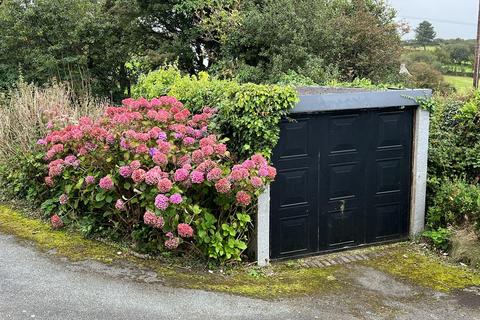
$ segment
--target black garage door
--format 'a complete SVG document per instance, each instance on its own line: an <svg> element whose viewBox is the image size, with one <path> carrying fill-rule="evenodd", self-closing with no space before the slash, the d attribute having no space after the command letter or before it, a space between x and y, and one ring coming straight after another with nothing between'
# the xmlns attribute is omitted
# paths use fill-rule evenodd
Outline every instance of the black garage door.
<svg viewBox="0 0 480 320"><path fill-rule="evenodd" d="M409 108L380 109L293 115L293 120L284 120L281 125L280 140L273 154L273 162L279 173L271 188L271 225L270 229L271 257L276 258L298 256L405 238L408 230L411 170L411 151L413 110Z"/></svg>

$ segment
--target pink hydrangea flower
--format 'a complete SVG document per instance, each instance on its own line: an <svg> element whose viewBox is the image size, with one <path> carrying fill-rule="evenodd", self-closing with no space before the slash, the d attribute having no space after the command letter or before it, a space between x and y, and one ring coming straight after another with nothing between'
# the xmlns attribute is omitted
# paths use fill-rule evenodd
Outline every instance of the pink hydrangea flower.
<svg viewBox="0 0 480 320"><path fill-rule="evenodd" d="M180 182L187 180L189 176L189 171L183 168L176 170L174 176L174 180Z"/></svg>
<svg viewBox="0 0 480 320"><path fill-rule="evenodd" d="M183 144L187 146L193 145L195 143L195 139L191 137L187 137L183 138Z"/></svg>
<svg viewBox="0 0 480 320"><path fill-rule="evenodd" d="M146 211L143 217L144 223L158 229L162 229L164 225L164 220L162 216L157 217L154 213L150 211Z"/></svg>
<svg viewBox="0 0 480 320"><path fill-rule="evenodd" d="M111 190L114 188L114 184L110 176L106 176L102 178L101 178L99 182L100 189L101 188L105 190Z"/></svg>
<svg viewBox="0 0 480 320"><path fill-rule="evenodd" d="M203 162L204 158L204 154L203 154L202 150L194 150L192 154L192 159L193 163L198 163L196 164Z"/></svg>
<svg viewBox="0 0 480 320"><path fill-rule="evenodd" d="M48 187L52 187L54 184L54 180L50 177L48 176L44 178L45 183Z"/></svg>
<svg viewBox="0 0 480 320"><path fill-rule="evenodd" d="M173 237L172 237L167 240L166 239L165 244L164 242L166 248L170 250L174 250L179 246L180 242L179 238Z"/></svg>
<svg viewBox="0 0 480 320"><path fill-rule="evenodd" d="M230 179L234 181L239 181L246 178L249 174L248 170L242 167L234 167L230 175Z"/></svg>
<svg viewBox="0 0 480 320"><path fill-rule="evenodd" d="M120 211L126 211L126 206L125 202L121 199L117 199L116 203L115 204L115 208Z"/></svg>
<svg viewBox="0 0 480 320"><path fill-rule="evenodd" d="M262 166L258 171L258 175L261 177L265 177L269 175L269 171L267 167L268 166Z"/></svg>
<svg viewBox="0 0 480 320"><path fill-rule="evenodd" d="M140 145L135 148L135 153L140 154L145 154L149 153L149 148L144 144Z"/></svg>
<svg viewBox="0 0 480 320"><path fill-rule="evenodd" d="M50 219L51 224L53 229L59 229L63 227L64 225L63 221L60 216L59 216L56 214L54 214Z"/></svg>
<svg viewBox="0 0 480 320"><path fill-rule="evenodd" d="M166 196L162 194L158 194L155 199L155 205L158 209L163 210L167 209L169 205L169 198Z"/></svg>
<svg viewBox="0 0 480 320"><path fill-rule="evenodd" d="M226 145L224 144L218 144L214 146L215 153L216 153L220 155L224 155L226 153L227 149Z"/></svg>
<svg viewBox="0 0 480 320"><path fill-rule="evenodd" d="M255 167L255 162L252 160L246 160L242 163L242 167L244 167L246 169L251 169Z"/></svg>
<svg viewBox="0 0 480 320"><path fill-rule="evenodd" d="M180 204L183 200L182 196L179 193L175 193L170 196L169 201L174 204Z"/></svg>
<svg viewBox="0 0 480 320"><path fill-rule="evenodd" d="M191 182L195 184L199 184L203 182L204 180L204 174L202 172L195 170L190 174L190 176Z"/></svg>
<svg viewBox="0 0 480 320"><path fill-rule="evenodd" d="M126 178L131 176L132 172L132 171L131 167L126 165L127 166L121 166L119 169L119 173L122 177Z"/></svg>
<svg viewBox="0 0 480 320"><path fill-rule="evenodd" d="M130 165L129 165L132 170L132 171L138 169L142 168L141 167L141 164L139 160L135 160L131 162Z"/></svg>
<svg viewBox="0 0 480 320"><path fill-rule="evenodd" d="M271 166L269 166L267 167L268 175L267 175L270 179L274 179L276 176L277 172L275 168Z"/></svg>
<svg viewBox="0 0 480 320"><path fill-rule="evenodd" d="M69 198L67 194L62 194L59 198L59 202L61 205L65 205L68 202Z"/></svg>
<svg viewBox="0 0 480 320"><path fill-rule="evenodd" d="M162 131L163 132L159 132L158 137L159 140L163 141L167 139L167 135L166 133Z"/></svg>
<svg viewBox="0 0 480 320"><path fill-rule="evenodd" d="M163 166L167 164L168 163L168 159L166 155L160 152L156 152L153 156L152 158L155 164L160 165L158 166Z"/></svg>
<svg viewBox="0 0 480 320"><path fill-rule="evenodd" d="M173 185L173 183L167 178L163 178L159 180L157 185L158 189L161 193L166 193L172 189Z"/></svg>
<svg viewBox="0 0 480 320"><path fill-rule="evenodd" d="M201 150L204 157L207 157L213 154L214 152L214 148L211 146L204 146L206 147L202 147Z"/></svg>
<svg viewBox="0 0 480 320"><path fill-rule="evenodd" d="M250 204L251 202L251 196L247 193L244 191L238 191L236 195L236 199L237 203L243 206L246 206Z"/></svg>
<svg viewBox="0 0 480 320"><path fill-rule="evenodd" d="M86 177L85 180L86 184L89 185L96 183L95 182L95 178L92 176L90 175Z"/></svg>
<svg viewBox="0 0 480 320"><path fill-rule="evenodd" d="M250 179L250 183L251 183L253 187L258 188L262 187L263 186L263 182L261 178L257 177L253 177Z"/></svg>
<svg viewBox="0 0 480 320"><path fill-rule="evenodd" d="M167 141L157 141L157 145L158 149L161 153L168 154L170 152L171 146L169 142Z"/></svg>
<svg viewBox="0 0 480 320"><path fill-rule="evenodd" d="M178 165L183 167L188 164L190 164L191 160L189 155L188 154L181 156L177 161Z"/></svg>
<svg viewBox="0 0 480 320"><path fill-rule="evenodd" d="M207 176L207 180L210 181L215 181L221 178L222 172L223 171L219 168L214 168L208 172Z"/></svg>
<svg viewBox="0 0 480 320"><path fill-rule="evenodd" d="M145 177L145 182L149 185L154 185L158 183L161 177L161 171L159 167L155 167L146 172Z"/></svg>
<svg viewBox="0 0 480 320"><path fill-rule="evenodd" d="M230 191L231 189L231 184L229 180L225 178L221 178L223 179L218 180L215 185L216 190L220 193L226 193Z"/></svg>
<svg viewBox="0 0 480 320"><path fill-rule="evenodd" d="M192 237L194 232L192 227L188 224L184 223L180 223L179 225L178 223L177 230L179 235L184 238L188 238Z"/></svg>
<svg viewBox="0 0 480 320"><path fill-rule="evenodd" d="M144 181L146 172L142 169L134 169L131 176L132 180L136 183L139 183L143 181Z"/></svg>
<svg viewBox="0 0 480 320"><path fill-rule="evenodd" d="M252 156L251 159L257 166L266 166L267 164L267 162L265 158L260 154L256 154Z"/></svg>
<svg viewBox="0 0 480 320"><path fill-rule="evenodd" d="M77 167L80 165L80 161L73 155L68 155L70 156L66 156L65 159L64 163L68 166Z"/></svg>

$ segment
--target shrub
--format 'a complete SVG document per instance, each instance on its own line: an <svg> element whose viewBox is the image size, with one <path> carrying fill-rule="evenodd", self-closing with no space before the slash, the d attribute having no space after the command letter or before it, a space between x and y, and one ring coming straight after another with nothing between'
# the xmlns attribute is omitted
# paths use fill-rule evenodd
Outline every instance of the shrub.
<svg viewBox="0 0 480 320"><path fill-rule="evenodd" d="M450 225L457 226L465 223L470 224L480 230L480 188L478 184L480 177L480 137L479 124L480 114L479 110L480 100L480 93L476 92L471 96L466 97L456 96L443 97L436 95L433 101L434 111L431 115L431 120L429 152L427 202L428 211L427 218L427 224L430 229L444 228Z"/></svg>
<svg viewBox="0 0 480 320"><path fill-rule="evenodd" d="M234 81L219 80L211 77L203 71L197 76L182 76L176 67L169 66L165 68L155 71L141 77L138 83L133 89L134 96L138 97L143 96L151 98L167 94L175 97L182 102L193 112L197 112L205 106L217 106L219 115L212 125L226 137L230 139L227 143L231 151L242 158L248 157L255 153L261 153L268 157L278 140L279 132L279 122L297 102L297 94L293 87L273 85L240 84Z"/></svg>
<svg viewBox="0 0 480 320"><path fill-rule="evenodd" d="M442 92L446 92L451 91L450 86L445 81L441 72L435 69L435 68L424 62L417 62L409 65L409 70L412 75L411 81L413 86L423 88L430 88Z"/></svg>
<svg viewBox="0 0 480 320"><path fill-rule="evenodd" d="M450 230L445 228L439 228L436 230L432 230L426 231L422 233L422 237L426 239L436 248L445 251L450 247L450 239L452 234Z"/></svg>
<svg viewBox="0 0 480 320"><path fill-rule="evenodd" d="M428 209L427 220L428 225L431 229L435 229L451 225L458 225L468 221L476 225L480 230L480 188L476 185L468 183L460 179L452 180L447 180L437 181L436 192L431 200L431 204Z"/></svg>
<svg viewBox="0 0 480 320"><path fill-rule="evenodd" d="M37 141L42 148L49 167L45 182L51 189L51 197L42 205L48 212L58 214L64 224L77 222L85 233L107 235L118 239L133 240L139 250L154 251L199 249L205 256L222 261L239 260L247 245L247 232L255 199L265 185L275 177L276 172L259 153L234 166L223 139L209 132L207 126L214 119L215 109L205 107L201 113L192 115L176 98L165 96L151 101L144 99L126 99L121 107L109 107L97 121L84 117L76 124L55 127L45 138Z"/></svg>
<svg viewBox="0 0 480 320"><path fill-rule="evenodd" d="M479 109L480 101L480 92L476 92L474 95L466 98L455 96L444 98L437 96L434 98L435 110L431 116L431 120L429 154L429 176L439 178L437 179L461 177L465 178L467 182L473 183L477 182L480 176L480 132L479 127L480 113Z"/></svg>

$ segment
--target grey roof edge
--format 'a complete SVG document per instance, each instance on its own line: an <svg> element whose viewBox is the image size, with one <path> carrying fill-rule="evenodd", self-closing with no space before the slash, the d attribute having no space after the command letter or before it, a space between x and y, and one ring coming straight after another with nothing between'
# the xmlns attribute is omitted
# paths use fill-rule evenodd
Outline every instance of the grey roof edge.
<svg viewBox="0 0 480 320"><path fill-rule="evenodd" d="M303 113L327 111L360 109L373 108L381 108L405 106L418 106L417 98L430 98L432 95L432 90L428 89L403 89L399 90L372 91L354 92L331 93L319 94L309 94L299 95L300 101L291 111L291 113Z"/></svg>

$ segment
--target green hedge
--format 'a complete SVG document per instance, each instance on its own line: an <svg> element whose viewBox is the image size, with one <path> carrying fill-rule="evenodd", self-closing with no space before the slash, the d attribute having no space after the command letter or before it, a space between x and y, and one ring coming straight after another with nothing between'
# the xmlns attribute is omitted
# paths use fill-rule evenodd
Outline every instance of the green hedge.
<svg viewBox="0 0 480 320"><path fill-rule="evenodd" d="M218 108L218 113L214 125L219 132L229 139L228 144L230 149L241 158L245 158L255 153L259 152L269 157L273 148L277 143L279 135L279 122L295 105L298 101L297 93L294 87L275 85L240 84L234 81L222 80L211 78L206 72L201 72L196 76L182 75L177 68L170 66L147 74L141 77L138 82L133 88L132 93L134 97L152 98L164 95L174 96L185 104L191 111L196 112L206 106Z"/></svg>

